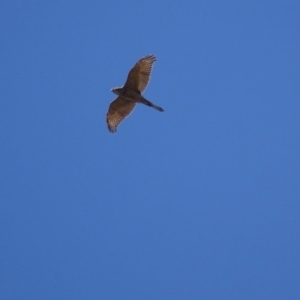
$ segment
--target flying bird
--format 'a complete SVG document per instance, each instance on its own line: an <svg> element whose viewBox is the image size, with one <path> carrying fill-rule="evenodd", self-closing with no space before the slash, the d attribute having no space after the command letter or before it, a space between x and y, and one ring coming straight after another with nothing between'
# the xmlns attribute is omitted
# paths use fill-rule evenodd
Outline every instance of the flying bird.
<svg viewBox="0 0 300 300"><path fill-rule="evenodd" d="M153 65L157 58L153 55L147 55L138 61L130 71L128 75L127 79L123 87L116 87L111 89L112 92L118 95L116 99L112 101L107 112L106 119L109 131L113 133L117 131L117 126L133 111L137 103L141 103L154 108L163 113L164 109L160 107L145 99L142 95L143 91L145 90L149 82L152 69Z"/></svg>

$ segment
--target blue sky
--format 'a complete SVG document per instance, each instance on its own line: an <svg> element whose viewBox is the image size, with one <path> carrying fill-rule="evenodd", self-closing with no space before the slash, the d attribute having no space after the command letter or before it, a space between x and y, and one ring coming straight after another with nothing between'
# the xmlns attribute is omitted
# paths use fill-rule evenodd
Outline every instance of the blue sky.
<svg viewBox="0 0 300 300"><path fill-rule="evenodd" d="M69 299L173 299L244 299L300 299L300 217L300 74L299 1L0 1L0 122L1 126L0 145L0 300ZM155 54L157 58L145 97L165 109L164 114L139 104L133 114L120 125L116 134L108 133L105 117L109 104L116 96L109 89L123 84L130 69L136 61L147 54Z"/></svg>

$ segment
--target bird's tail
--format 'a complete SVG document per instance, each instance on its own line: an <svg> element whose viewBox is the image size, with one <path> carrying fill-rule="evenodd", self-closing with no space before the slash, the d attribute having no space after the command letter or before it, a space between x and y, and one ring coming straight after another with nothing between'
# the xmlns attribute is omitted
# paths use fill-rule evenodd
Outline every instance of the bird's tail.
<svg viewBox="0 0 300 300"><path fill-rule="evenodd" d="M165 111L164 110L164 109L156 105L144 98L142 100L141 98L141 103L142 103L150 107L152 107L161 112Z"/></svg>

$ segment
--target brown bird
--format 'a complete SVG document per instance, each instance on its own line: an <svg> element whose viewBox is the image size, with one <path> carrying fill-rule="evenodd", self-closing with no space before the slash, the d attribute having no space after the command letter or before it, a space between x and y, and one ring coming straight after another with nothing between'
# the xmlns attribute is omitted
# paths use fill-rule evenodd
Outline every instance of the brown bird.
<svg viewBox="0 0 300 300"><path fill-rule="evenodd" d="M113 133L117 131L117 126L132 112L136 105L136 103L142 103L146 105L154 108L163 113L164 109L152 103L143 97L142 93L146 88L149 82L152 68L156 58L154 55L148 55L138 61L130 71L128 75L127 79L123 87L117 87L110 90L119 96L113 101L111 103L107 112L106 119L109 131Z"/></svg>

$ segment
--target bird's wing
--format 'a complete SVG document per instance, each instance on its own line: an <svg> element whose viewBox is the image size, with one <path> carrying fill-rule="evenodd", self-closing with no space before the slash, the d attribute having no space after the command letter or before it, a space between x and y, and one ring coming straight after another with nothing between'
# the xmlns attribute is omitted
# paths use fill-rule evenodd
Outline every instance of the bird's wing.
<svg viewBox="0 0 300 300"><path fill-rule="evenodd" d="M127 100L122 97L119 96L113 101L111 103L108 110L106 117L106 119L109 131L113 133L117 131L117 126L132 112L135 107L136 103Z"/></svg>
<svg viewBox="0 0 300 300"><path fill-rule="evenodd" d="M147 86L149 82L152 69L153 65L157 58L153 55L148 55L138 61L130 71L129 73L126 81L124 87L137 91L141 93L144 91Z"/></svg>

